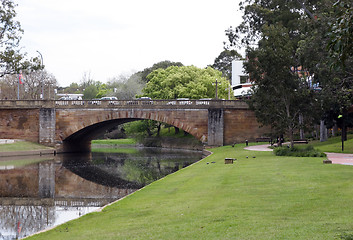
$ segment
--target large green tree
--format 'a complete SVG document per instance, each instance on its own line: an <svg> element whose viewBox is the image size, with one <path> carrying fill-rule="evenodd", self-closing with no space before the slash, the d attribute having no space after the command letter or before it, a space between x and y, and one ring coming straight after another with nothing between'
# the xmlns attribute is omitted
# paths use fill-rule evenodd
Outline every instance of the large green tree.
<svg viewBox="0 0 353 240"><path fill-rule="evenodd" d="M309 41L304 44L302 41L307 39L311 34L318 17L317 13L321 8L325 8L326 1L320 1L314 0L308 1L294 0L287 1L275 0L245 0L240 3L240 7L243 11L243 22L235 28L230 28L226 31L229 41L229 47L242 46L247 48L247 57L249 60L245 68L254 82L253 95L250 101L250 105L255 111L259 121L266 125L270 125L277 134L287 133L291 140L293 140L293 134L296 129L302 127L299 123L299 117L302 115L307 122L312 122L317 121L316 116L321 115L312 110L316 108L315 94L310 88L306 81L308 75L313 75L312 72L303 71L298 73L299 69L306 70L297 51L300 45L309 44Z"/></svg>
<svg viewBox="0 0 353 240"><path fill-rule="evenodd" d="M259 48L247 49L248 61L245 66L246 70L250 73L254 82L253 95L249 101L250 108L254 110L258 120L265 125L271 126L275 133L279 135L284 134L288 134L292 144L294 139L294 131L302 126L298 120L300 115L307 116L314 112L315 106L313 105L312 96L305 79L299 77L294 68L295 60L292 55L293 51L293 46L286 28L279 26L270 25L263 28L262 38L259 42Z"/></svg>
<svg viewBox="0 0 353 240"><path fill-rule="evenodd" d="M154 71L146 77L150 80L142 91L144 96L148 96L154 99L165 99L188 98L194 99L207 98L214 98L216 91L216 82L217 80L218 96L220 98L227 98L227 88L229 87L229 83L226 78L222 77L222 72L209 67L205 69L201 69L194 66L183 66L179 67L175 66L171 66L166 69L158 69Z"/></svg>
<svg viewBox="0 0 353 240"><path fill-rule="evenodd" d="M340 107L339 112L342 117L336 121L341 122L342 134L342 152L344 149L344 142L346 139L346 131L347 127L351 122L349 111L351 110L353 102L353 3L349 0L338 0L334 6L332 20L330 23L329 40L328 46L332 60L332 66L331 70L336 72L336 73L332 81L327 83L328 94L335 93L335 99L338 106Z"/></svg>
<svg viewBox="0 0 353 240"><path fill-rule="evenodd" d="M131 77L136 78L137 78L141 80L141 81L146 83L150 80L147 77L149 74L155 70L160 69L165 69L171 66L182 66L184 65L180 62L174 62L167 60L153 64L153 66L151 67L145 68L145 69L136 73Z"/></svg>

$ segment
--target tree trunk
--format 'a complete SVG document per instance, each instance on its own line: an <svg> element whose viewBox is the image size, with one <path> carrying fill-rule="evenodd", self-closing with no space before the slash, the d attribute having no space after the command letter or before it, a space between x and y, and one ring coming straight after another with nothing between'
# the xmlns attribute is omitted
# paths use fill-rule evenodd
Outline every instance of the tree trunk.
<svg viewBox="0 0 353 240"><path fill-rule="evenodd" d="M326 126L324 122L324 120L320 120L320 142L324 142L327 141L327 130Z"/></svg>
<svg viewBox="0 0 353 240"><path fill-rule="evenodd" d="M338 127L336 122L335 122L333 127L332 130L332 136L335 137L338 131Z"/></svg>
<svg viewBox="0 0 353 240"><path fill-rule="evenodd" d="M300 131L300 139L304 139L305 138L304 134L303 125L304 120L303 122L303 116L301 113L299 116Z"/></svg>
<svg viewBox="0 0 353 240"><path fill-rule="evenodd" d="M158 123L157 128L157 136L159 137L160 136L161 124L162 123Z"/></svg>
<svg viewBox="0 0 353 240"><path fill-rule="evenodd" d="M289 130L290 144L291 148L295 147L294 146L294 137L293 128L290 128Z"/></svg>
<svg viewBox="0 0 353 240"><path fill-rule="evenodd" d="M174 127L175 129L175 134L176 136L179 132L179 128L178 127Z"/></svg>

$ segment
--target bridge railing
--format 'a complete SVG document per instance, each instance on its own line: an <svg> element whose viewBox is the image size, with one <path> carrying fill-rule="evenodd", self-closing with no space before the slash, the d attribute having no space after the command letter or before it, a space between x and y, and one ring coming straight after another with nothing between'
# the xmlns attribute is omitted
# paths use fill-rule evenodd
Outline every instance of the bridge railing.
<svg viewBox="0 0 353 240"><path fill-rule="evenodd" d="M220 108L226 107L229 108L247 108L247 104L245 102L237 100L204 100L200 99L192 100L186 99L184 100L0 100L0 108L4 109L5 108L118 108L122 107L135 108L144 108L149 107L154 108L158 107L169 108Z"/></svg>

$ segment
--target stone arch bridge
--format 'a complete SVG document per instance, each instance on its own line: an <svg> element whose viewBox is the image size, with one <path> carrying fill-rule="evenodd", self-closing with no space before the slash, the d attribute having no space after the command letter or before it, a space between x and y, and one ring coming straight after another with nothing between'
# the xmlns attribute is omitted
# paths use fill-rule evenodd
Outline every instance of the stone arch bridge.
<svg viewBox="0 0 353 240"><path fill-rule="evenodd" d="M253 140L267 132L268 128L259 128L259 124L256 120L254 113L250 110L245 102L228 100L135 100L85 101L23 100L0 100L0 138L13 139L22 139L42 144L56 148L58 152L86 151L90 150L90 141L98 134L117 125L132 121L143 119L150 119L166 123L177 127L189 133L206 145L211 146L218 146Z"/></svg>

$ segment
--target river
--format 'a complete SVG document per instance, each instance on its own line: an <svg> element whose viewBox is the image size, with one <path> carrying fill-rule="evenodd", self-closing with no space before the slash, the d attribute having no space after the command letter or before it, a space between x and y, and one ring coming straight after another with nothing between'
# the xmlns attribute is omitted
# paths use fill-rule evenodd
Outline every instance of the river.
<svg viewBox="0 0 353 240"><path fill-rule="evenodd" d="M128 195L146 185L195 162L202 158L202 152L196 151L155 148L106 148L102 149L95 149L92 153L80 154L60 154L56 156L29 156L13 158L0 158L0 240L7 240L26 237L39 231L53 227L96 210L109 203Z"/></svg>

